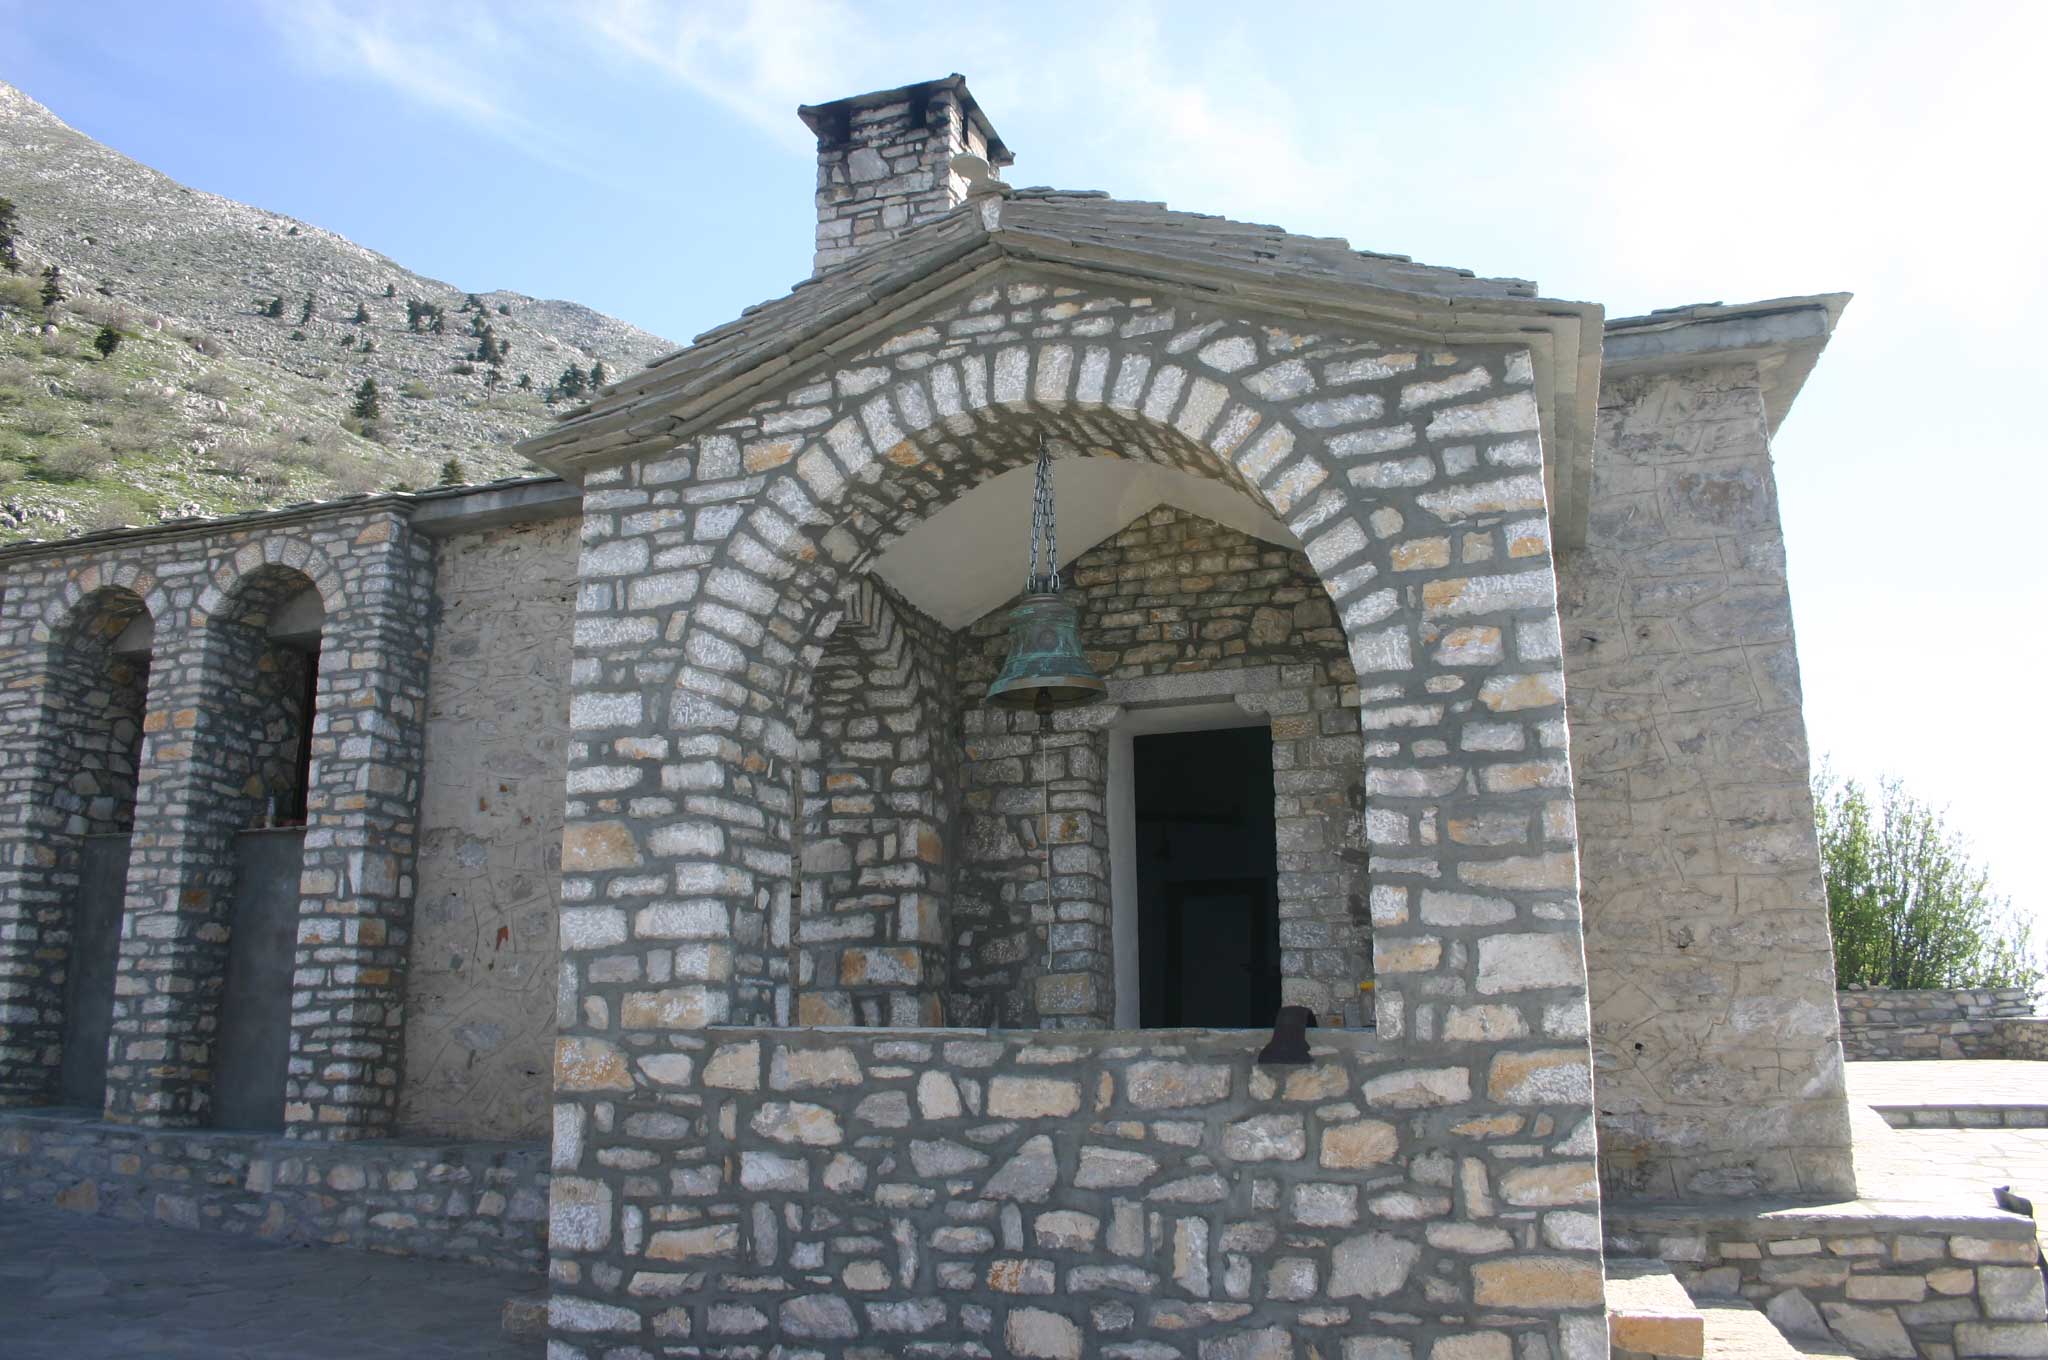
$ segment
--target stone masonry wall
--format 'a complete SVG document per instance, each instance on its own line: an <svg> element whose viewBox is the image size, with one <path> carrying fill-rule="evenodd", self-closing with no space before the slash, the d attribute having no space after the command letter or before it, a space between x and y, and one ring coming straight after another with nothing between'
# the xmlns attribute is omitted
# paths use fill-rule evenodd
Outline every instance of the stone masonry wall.
<svg viewBox="0 0 2048 1360"><path fill-rule="evenodd" d="M47 1205L139 1223L151 1222L251 1236L282 1243L349 1247L537 1273L544 1263L547 1192L546 1150L540 1145L383 1140L325 1144L262 1134L205 1130L145 1130L102 1123L71 1114L17 1111L0 1115L0 1204Z"/></svg>
<svg viewBox="0 0 2048 1360"><path fill-rule="evenodd" d="M2048 1325L2034 1224L2025 1217L1986 1207L1936 1215L1917 1205L1907 1217L1886 1214L1882 1206L1835 1206L1713 1216L1633 1207L1610 1211L1605 1232L1612 1255L1663 1258L1695 1299L1742 1297L1764 1311L1785 1335L1844 1346L1854 1356L1960 1360L2048 1355Z"/></svg>
<svg viewBox="0 0 2048 1360"><path fill-rule="evenodd" d="M1875 1060L2005 1058L2002 1019L2033 1017L2036 1003L2028 987L1991 989L1899 990L1875 988L1844 989L1837 994L1844 1057L1851 1061Z"/></svg>
<svg viewBox="0 0 2048 1360"><path fill-rule="evenodd" d="M962 768L961 855L951 926L953 961L949 1007L954 1023L1022 1028L1107 1028L1114 1020L1112 928L1104 709L1081 710L1053 730L1041 730L1036 716L969 703L961 718L965 739ZM962 695L979 695L989 681L970 670Z"/></svg>
<svg viewBox="0 0 2048 1360"><path fill-rule="evenodd" d="M397 1122L407 1133L470 1138L541 1138L547 1132L557 966L557 893L576 553L576 523L571 519L506 526L441 542L434 588L440 611L434 639L425 727L419 885L407 979L405 1067Z"/></svg>
<svg viewBox="0 0 2048 1360"><path fill-rule="evenodd" d="M944 935L953 887L949 838L960 762L950 637L941 626L867 576L855 583L811 676L811 716L800 744L800 882L794 893L795 921L771 921L771 936L793 953L792 975L780 988L774 1010L778 1020L831 1025L928 1025L942 1022L946 990Z"/></svg>
<svg viewBox="0 0 2048 1360"><path fill-rule="evenodd" d="M1603 386L1588 544L1559 563L1602 1126L1603 1177L1614 1194L1668 1199L1778 1194L1837 1196L1854 1193L1828 928L1808 786L1809 766L1779 518L1758 377L1753 366L1611 378Z"/></svg>
<svg viewBox="0 0 2048 1360"><path fill-rule="evenodd" d="M1259 1069L1255 1034L714 1030L676 1041L636 1063L667 1092L666 1108L630 1114L609 1099L557 1131L552 1230L559 1284L565 1247L592 1272L617 1273L624 1296L647 1301L645 1329L598 1304L556 1294L555 1325L578 1331L599 1320L641 1334L645 1344L723 1354L780 1343L820 1357L1013 1355L1061 1360L1345 1356L1366 1360L1552 1353L1536 1316L1513 1316L1526 1291L1598 1300L1600 1263L1588 1249L1600 1233L1590 1162L1558 1162L1544 1151L1586 1118L1545 1107L1546 1077L1515 1059L1493 1068L1496 1090L1517 1084L1516 1116L1492 1118L1486 1131L1458 1120L1464 1071L1419 1070L1357 1031L1321 1036L1312 1067ZM606 1119L613 1164L638 1168L624 1178L593 1176L589 1147ZM1471 1149L1489 1135L1528 1157L1491 1166ZM1499 1314L1467 1319L1468 1299ZM683 1121L701 1136L678 1141Z"/></svg>
<svg viewBox="0 0 2048 1360"><path fill-rule="evenodd" d="M826 1127L806 1111L782 1115L707 1097L709 1029L760 1025L770 1011L755 988L776 902L792 882L796 698L821 618L856 573L895 535L1052 442L1057 453L1141 457L1231 484L1291 528L1335 608L1361 688L1379 1051L1359 1085L1360 1109L1398 1110L1385 1182L1430 1207L1364 1193L1355 1246L1329 1269L1381 1298L1364 1338L1383 1360L1446 1340L1481 1355L1512 1345L1528 1360L1596 1360L1607 1349L1596 1236L1541 1225L1469 1238L1508 1183L1592 1221L1597 1200L1570 766L1533 370L1525 349L1418 347L1004 267L1006 276L957 288L842 351L791 364L705 426L653 439L586 475L564 841L563 988L558 1004L551 1326L559 1360L649 1346L775 1300L765 1333L843 1353L859 1290L780 1265L762 1293L727 1275L713 1299L679 1261L742 1248L736 1221L680 1170L707 1144L782 1153L775 1131ZM1077 1353L1079 1334L1033 1316L1011 1352ZM1171 1037L1095 1036L1133 1059L1173 1057ZM1449 639L1479 626L1498 630L1499 654L1479 662ZM1145 1342L1185 1353L1190 1338L1147 1320ZM1477 1261L1429 1238L1433 1224L1490 1255ZM865 1047L902 1038L867 1029L830 1043ZM974 1305L1006 1311L1003 1291L982 1284ZM810 1206L834 1218L834 1189L824 1185ZM836 1231L809 1217L777 1233ZM1019 1039L1057 1047L1068 1032ZM932 1353L972 1354L969 1338ZM1054 733L1089 729L1067 714Z"/></svg>
<svg viewBox="0 0 2048 1360"><path fill-rule="evenodd" d="M1065 577L1092 663L1107 681L1278 665L1278 687L1240 702L1271 719L1274 742L1274 830L1280 853L1280 965L1283 1001L1327 1015L1344 1009L1373 968L1364 876L1364 744L1358 728L1358 686L1333 604L1307 557L1171 506L1158 506L1068 564ZM1020 752L1029 735L1006 735L996 715L970 715L971 751L990 754L972 765L975 803L966 811L970 867L979 859L1000 875L972 896L1013 928L993 931L971 915L961 918L954 969L964 992L982 989L1007 1001L1003 1024L1027 1024L1060 1011L1032 1005L1024 974L1049 955L1046 941L1027 949L1017 930L1029 924L1016 899L1036 881L1036 820L1004 822L1004 809L1030 808L1043 764L1009 775L996 761ZM1102 811L1103 741L1068 733L1071 786L1055 792L1055 859L1070 858L1101 879L1078 896L1101 914L1075 952L1046 971L1058 1005L1105 1026L1116 1013L1110 990L1108 844ZM1009 604L967 627L961 658L961 690L972 704L1002 667ZM1486 664L1502 655L1499 628L1475 626L1464 664ZM1454 548L1451 535L1412 544L1402 564L1449 560ZM1490 535L1465 535L1463 561L1487 561L1494 550ZM1053 759L1041 740L1033 762Z"/></svg>
<svg viewBox="0 0 2048 1360"><path fill-rule="evenodd" d="M143 602L155 623L108 1068L108 1115L147 1124L201 1124L208 1116L213 1039L232 902L232 834L262 800L300 717L280 709L291 686L266 635L268 611L307 583L320 590L326 613L317 693L287 1096L288 1133L345 1138L387 1127L396 1103L404 956L411 905L420 721L431 614L431 546L412 534L401 507L370 502L311 517L10 553L0 620L0 890L0 1009L19 1006L63 964L42 946L40 926L61 894L64 867L41 842L63 733L36 697L51 682L50 645L82 600L116 588ZM49 1048L33 1044L0 1054L0 1090L17 1103L44 1099L52 1077Z"/></svg>
<svg viewBox="0 0 2048 1360"><path fill-rule="evenodd" d="M143 601L131 590L110 585L84 596L59 618L42 650L41 665L13 670L7 702L17 721L0 761L5 780L7 824L13 831L0 864L0 913L11 948L0 948L0 1102L35 1101L56 1096L66 1043L66 992L84 835L128 832L133 824L148 662L111 653L114 637L145 612Z"/></svg>

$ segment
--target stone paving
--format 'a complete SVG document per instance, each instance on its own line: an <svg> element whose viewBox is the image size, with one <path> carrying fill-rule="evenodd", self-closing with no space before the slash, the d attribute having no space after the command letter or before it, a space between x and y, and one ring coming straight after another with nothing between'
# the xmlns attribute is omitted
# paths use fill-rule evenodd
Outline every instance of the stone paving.
<svg viewBox="0 0 2048 1360"><path fill-rule="evenodd" d="M1850 1099L1858 1104L1882 1107L1919 1106L1957 1108L1976 1106L2048 1106L2048 1063L2011 1060L1900 1060L1845 1063Z"/></svg>
<svg viewBox="0 0 2048 1360"><path fill-rule="evenodd" d="M298 1248L49 1210L8 1207L0 1218L0 1348L10 1360L67 1360L118 1355L127 1360L386 1360L539 1360L542 1343L509 1339L499 1330L499 1309L512 1293L539 1286L528 1277L452 1263L409 1260L340 1249Z"/></svg>

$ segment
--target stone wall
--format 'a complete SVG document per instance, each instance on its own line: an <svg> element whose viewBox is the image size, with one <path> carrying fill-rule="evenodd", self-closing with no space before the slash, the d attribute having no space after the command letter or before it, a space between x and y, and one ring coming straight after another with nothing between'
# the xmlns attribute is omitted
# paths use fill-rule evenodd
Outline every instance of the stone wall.
<svg viewBox="0 0 2048 1360"><path fill-rule="evenodd" d="M319 513L65 545L26 545L5 554L0 649L0 899L14 928L0 933L0 1013L28 1020L0 1051L0 1094L22 1104L47 1099L57 1070L50 1041L62 1019L38 1001L63 974L64 900L76 874L46 841L57 775L70 761L62 716L40 700L60 668L52 653L79 610L109 591L136 599L155 621L108 1068L108 1115L151 1125L205 1123L234 878L232 837L289 778L300 715L292 659L268 638L269 615L299 588L314 587L326 606L312 745L287 1102L287 1127L299 1135L351 1137L388 1128L396 1107L405 954L412 902L421 718L431 620L431 543L413 534L402 503L366 501Z"/></svg>
<svg viewBox="0 0 2048 1360"><path fill-rule="evenodd" d="M1848 988L1837 993L1844 1056L1849 1061L1876 1060L1991 1058L2019 1056L2005 1052L2005 1018L2033 1017L2036 1004L2029 988L1901 990L1874 988Z"/></svg>
<svg viewBox="0 0 2048 1360"><path fill-rule="evenodd" d="M145 1130L102 1123L72 1112L0 1114L0 1203L46 1205L121 1219L227 1232L284 1243L335 1245L537 1273L545 1263L547 1190L546 1151L539 1145L382 1140L327 1144L260 1134L194 1130Z"/></svg>
<svg viewBox="0 0 2048 1360"><path fill-rule="evenodd" d="M398 1122L409 1133L470 1138L541 1138L547 1129L557 961L557 895L577 528L572 519L515 525L451 538L441 543L434 586L439 609L428 688L418 890L407 984L405 1068Z"/></svg>
<svg viewBox="0 0 2048 1360"><path fill-rule="evenodd" d="M1837 1343L1858 1356L1945 1359L2048 1355L2048 1325L2034 1224L2024 1217L1987 1208L1936 1215L1915 1204L1904 1215L1888 1213L1882 1204L1710 1215L1686 1210L1609 1206L1605 1231L1610 1254L1663 1258L1695 1299L1739 1296L1760 1307L1787 1336Z"/></svg>
<svg viewBox="0 0 2048 1360"><path fill-rule="evenodd" d="M1999 1056L2009 1059L2048 1061L2048 1018L2006 1019L1999 1022Z"/></svg>
<svg viewBox="0 0 2048 1360"><path fill-rule="evenodd" d="M1171 506L1161 505L1065 566L1066 595L1079 611L1090 661L1107 681L1277 666L1277 685L1240 699L1249 716L1266 715L1273 730L1284 1001L1339 1013L1371 971L1363 866L1365 846L1363 751L1355 677L1330 596L1305 556ZM965 714L969 754L963 885L955 932L957 1023L1109 1025L1115 1013L1110 945L1109 847L1104 806L1106 760L1101 733L1082 715L1065 731L1040 736L1035 719L982 709ZM1007 652L1007 604L962 630L960 692L972 706L998 672ZM1038 839L1048 778L1052 803L1051 849L1063 912L1057 920L1033 920L1046 856ZM1450 557L1449 536L1412 549L1416 560ZM1473 649L1471 661L1499 657L1499 629L1479 628L1493 647ZM1475 533L1469 560L1484 561L1492 540Z"/></svg>
<svg viewBox="0 0 2048 1360"><path fill-rule="evenodd" d="M1518 1310L1530 1298L1599 1300L1597 1195L1590 1160L1558 1149L1591 1147L1585 1112L1549 1104L1555 1070L1514 1055L1480 1068L1419 1069L1356 1031L1320 1036L1313 1066L1262 1069L1253 1062L1262 1034L716 1030L675 1039L635 1061L666 1099L632 1114L609 1100L557 1129L553 1207L557 1329L635 1331L649 1343L717 1348L794 1344L823 1357L915 1353L938 1356L1289 1357L1322 1352L1382 1360L1454 1355L1546 1355L1541 1321ZM579 1288L583 1274L648 1304L645 1326ZM641 1168L625 1178L598 1176L592 1145L604 1119L609 1164ZM1516 1113L1478 1116L1471 1103L1481 1085L1506 1098Z"/></svg>
<svg viewBox="0 0 2048 1360"><path fill-rule="evenodd" d="M800 736L800 885L793 919L771 922L773 941L794 953L791 970L778 981L775 1016L799 1024L928 1025L942 1022L947 988L944 944L953 884L950 838L960 756L950 635L871 576L856 581L811 673L810 714Z"/></svg>
<svg viewBox="0 0 2048 1360"><path fill-rule="evenodd" d="M1854 1193L1829 940L1808 783L1809 767L1780 524L1758 375L1753 365L1607 378L1603 386L1588 545L1559 562L1602 1130L1602 1172L1612 1193L1659 1198Z"/></svg>
<svg viewBox="0 0 2048 1360"><path fill-rule="evenodd" d="M1518 346L1421 347L1106 286L1020 272L941 294L849 347L764 372L715 417L619 446L616 463L586 472L563 856L563 987L557 1010L552 1344L565 1360L646 1345L762 1306L738 1281L714 1301L684 1261L757 1245L683 1167L708 1145L787 1156L782 1113L707 1094L713 1028L762 1026L773 1010L759 989L774 913L796 874L797 701L817 624L886 542L1041 447L1141 458L1226 482L1290 528L1335 609L1360 684L1379 1050L1360 1070L1354 1120L1393 1125L1395 1146L1360 1190L1359 1244L1328 1260L1334 1287L1379 1299L1364 1326L1395 1338L1482 1335L1457 1346L1482 1355L1515 1343L1527 1355L1593 1360L1606 1352L1595 1214L1591 1075L1556 601L1531 356ZM766 1327L845 1355L844 1327L869 1325L844 1282L803 1279L811 1240L838 1251L834 1194L859 1209L858 1191L821 1183L806 1214L775 1229L793 1253ZM1170 1036L1100 1036L1104 1062L1176 1058ZM1482 1230L1512 1181L1531 1216L1503 1238ZM1081 1336L1033 1315L1019 1324L1065 1355ZM1011 1320L1005 1292L983 1282L968 1303ZM1154 1326L1150 1354L1188 1353L1187 1334ZM1580 1214L1584 1234L1538 1222L1547 1207ZM1256 1113L1215 1105L1208 1128ZM797 1125L830 1138L822 1119L790 1109ZM870 1091L890 1077L855 1056ZM1485 628L1499 648L1462 645ZM1057 1047L1064 1032L1018 1039Z"/></svg>

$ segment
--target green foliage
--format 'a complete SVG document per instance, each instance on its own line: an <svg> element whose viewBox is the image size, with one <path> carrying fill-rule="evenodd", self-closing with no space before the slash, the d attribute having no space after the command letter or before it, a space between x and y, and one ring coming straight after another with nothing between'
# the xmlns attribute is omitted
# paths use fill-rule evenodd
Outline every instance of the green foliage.
<svg viewBox="0 0 2048 1360"><path fill-rule="evenodd" d="M423 381L415 379L406 381L400 389L401 395L410 399L430 399L435 395L432 387Z"/></svg>
<svg viewBox="0 0 2048 1360"><path fill-rule="evenodd" d="M39 292L39 296L42 306L47 310L54 309L66 296L62 286L62 275L58 266L54 262L45 268L42 274L43 283Z"/></svg>
<svg viewBox="0 0 2048 1360"><path fill-rule="evenodd" d="M366 324L372 319L365 303L359 303L351 320L355 324Z"/></svg>
<svg viewBox="0 0 2048 1360"><path fill-rule="evenodd" d="M299 321L302 326L314 317L316 308L316 300L313 294L309 294L303 299Z"/></svg>
<svg viewBox="0 0 2048 1360"><path fill-rule="evenodd" d="M0 266L9 274L19 274L20 264L16 247L16 235L18 223L16 206L11 199L0 197Z"/></svg>
<svg viewBox="0 0 2048 1360"><path fill-rule="evenodd" d="M406 310L409 329L416 333L442 333L444 326L444 311L441 306L418 299L409 299L406 304Z"/></svg>
<svg viewBox="0 0 2048 1360"><path fill-rule="evenodd" d="M589 386L593 392L605 385L608 381L608 376L601 360L593 362L588 377Z"/></svg>
<svg viewBox="0 0 2048 1360"><path fill-rule="evenodd" d="M0 274L0 307L21 311L28 311L40 305L40 288L33 279L11 274Z"/></svg>
<svg viewBox="0 0 2048 1360"><path fill-rule="evenodd" d="M441 467L438 485L446 487L462 486L468 484L467 472L459 457L450 456Z"/></svg>
<svg viewBox="0 0 2048 1360"><path fill-rule="evenodd" d="M104 358L110 358L121 343L122 336L112 325L103 325L92 341L93 348Z"/></svg>
<svg viewBox="0 0 2048 1360"><path fill-rule="evenodd" d="M499 340L491 326L484 324L479 333L479 343L470 358L495 366L501 364L509 353L511 348L510 344Z"/></svg>
<svg viewBox="0 0 2048 1360"><path fill-rule="evenodd" d="M557 380L555 387L560 396L567 398L577 397L587 388L587 375L577 366L571 363Z"/></svg>
<svg viewBox="0 0 2048 1360"><path fill-rule="evenodd" d="M374 379L366 377L356 390L350 414L359 421L374 422L381 417L379 389Z"/></svg>
<svg viewBox="0 0 2048 1360"><path fill-rule="evenodd" d="M1965 840L1947 827L1942 813L1906 791L1896 778L1880 781L1874 802L1857 781L1838 781L1824 767L1814 777L1815 814L1835 949L1838 984L1911 989L2037 985L2044 975L2031 936L2031 924L1990 891L1988 874L1971 860Z"/></svg>
<svg viewBox="0 0 2048 1360"><path fill-rule="evenodd" d="M268 318L282 318L284 311L283 299L280 295L267 299L257 297L255 304L258 314Z"/></svg>
<svg viewBox="0 0 2048 1360"><path fill-rule="evenodd" d="M387 298L394 298L396 295L396 289L395 284L387 283L383 296Z"/></svg>

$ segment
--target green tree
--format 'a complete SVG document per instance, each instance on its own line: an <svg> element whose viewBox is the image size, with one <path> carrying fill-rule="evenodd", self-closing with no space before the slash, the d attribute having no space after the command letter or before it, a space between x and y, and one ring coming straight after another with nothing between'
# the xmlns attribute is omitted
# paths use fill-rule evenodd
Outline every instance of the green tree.
<svg viewBox="0 0 2048 1360"><path fill-rule="evenodd" d="M20 273L20 264L16 247L16 233L18 226L16 206L11 199L0 197L0 268L11 274Z"/></svg>
<svg viewBox="0 0 2048 1360"><path fill-rule="evenodd" d="M58 266L53 263L45 268L42 274L43 281L39 296L43 307L47 310L54 309L65 297L62 285L62 277Z"/></svg>
<svg viewBox="0 0 2048 1360"><path fill-rule="evenodd" d="M122 341L120 333L111 325L103 325L92 342L93 348L98 351L103 358L111 357Z"/></svg>
<svg viewBox="0 0 2048 1360"><path fill-rule="evenodd" d="M446 487L462 486L468 483L467 472L459 457L450 456L443 464L440 473L439 485Z"/></svg>
<svg viewBox="0 0 2048 1360"><path fill-rule="evenodd" d="M352 319L353 324L366 324L372 319L366 305L360 302Z"/></svg>
<svg viewBox="0 0 2048 1360"><path fill-rule="evenodd" d="M1965 839L1947 827L1943 813L1914 796L1895 778L1880 780L1874 801L1857 781L1839 781L1824 767L1814 776L1815 815L1835 950L1838 984L1910 989L2038 985L2043 975L2028 921L1990 891L1988 872L1972 861Z"/></svg>
<svg viewBox="0 0 2048 1360"><path fill-rule="evenodd" d="M572 398L581 394L585 389L587 382L585 372L575 365L571 364L558 379L556 385L557 389L562 396Z"/></svg>
<svg viewBox="0 0 2048 1360"><path fill-rule="evenodd" d="M308 294L303 301L299 321L301 325L310 321L315 314L316 302L314 295Z"/></svg>
<svg viewBox="0 0 2048 1360"><path fill-rule="evenodd" d="M356 391L352 407L352 414L357 418L367 422L374 421L380 418L379 390L374 378L365 378Z"/></svg>
<svg viewBox="0 0 2048 1360"><path fill-rule="evenodd" d="M588 380L590 388L594 391L602 386L609 380L601 360L594 362L589 372Z"/></svg>

